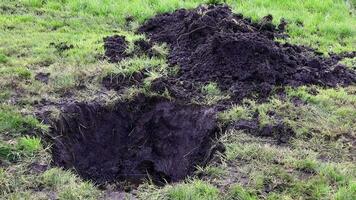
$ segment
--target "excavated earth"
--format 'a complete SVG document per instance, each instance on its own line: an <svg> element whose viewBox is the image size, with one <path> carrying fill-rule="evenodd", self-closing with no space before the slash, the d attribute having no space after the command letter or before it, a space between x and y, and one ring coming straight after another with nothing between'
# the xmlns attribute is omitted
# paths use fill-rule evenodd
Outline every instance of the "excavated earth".
<svg viewBox="0 0 356 200"><path fill-rule="evenodd" d="M190 97L195 95L201 86L210 82L217 82L221 90L228 92L232 96L231 100L236 102L246 97L253 97L262 98L267 97L277 88L281 86L297 86L313 84L326 87L344 86L356 83L356 73L337 63L344 57L355 57L355 52L342 55L334 55L328 58L322 56L317 52L307 47L277 43L274 39L281 36L281 30L276 29L270 22L273 16L267 16L258 23L253 23L239 14L233 14L228 6L202 6L192 10L182 9L172 13L161 14L147 21L143 26L139 28L139 32L147 34L151 42L166 43L170 46L169 62L171 66L180 66L180 74L176 77L157 80L152 88L162 90L166 88L178 98Z"/></svg>
<svg viewBox="0 0 356 200"><path fill-rule="evenodd" d="M74 103L63 106L60 118L53 127L52 133L54 138L53 155L54 164L69 169L74 168L81 177L100 183L122 181L128 181L132 183L139 183L144 179L149 178L158 184L179 181L192 174L197 165L203 166L209 161L216 150L223 150L214 142L220 133L216 119L216 109L182 103L189 101L194 97L201 95L201 86L215 81L224 93L228 93L231 97L226 104L237 103L247 96L259 99L267 98L276 90L285 86L316 85L324 87L346 86L356 82L355 72L337 63L344 57L354 57L355 53L325 57L310 48L276 42L275 37L285 37L283 24L277 29L270 22L273 16L268 16L258 23L254 23L238 14L233 14L227 6L201 6L191 10L180 9L172 13L160 14L147 21L137 32L147 34L149 41L142 40L135 42L135 50L133 54L140 55L145 54L150 57L156 56L151 47L156 43L167 43L170 48L168 60L171 67L178 66L180 70L176 76L160 78L152 83L151 89L159 92L168 90L175 100L171 101L164 99L143 97L139 95L136 99L128 102L121 102L110 108L94 103ZM281 143L286 143L294 134L292 130L283 124L259 128L258 121L241 121L233 126L264 136L273 136ZM132 56L127 54L128 43L123 36L116 35L104 39L105 54L109 61L117 63L123 59ZM104 78L103 84L106 88L119 90L134 85L139 85L145 77L145 73L137 72L129 78L122 76Z"/></svg>
<svg viewBox="0 0 356 200"><path fill-rule="evenodd" d="M73 168L81 177L94 181L99 184L107 182L126 181L135 184L149 178L157 184L162 184L181 180L192 173L197 165L204 165L209 160L215 150L214 141L218 136L218 127L213 109L196 106L182 105L162 99L154 99L142 97L130 102L120 103L113 108L104 107L96 104L74 103L63 107L61 116L52 131L54 137L53 156L54 164L69 169Z"/></svg>

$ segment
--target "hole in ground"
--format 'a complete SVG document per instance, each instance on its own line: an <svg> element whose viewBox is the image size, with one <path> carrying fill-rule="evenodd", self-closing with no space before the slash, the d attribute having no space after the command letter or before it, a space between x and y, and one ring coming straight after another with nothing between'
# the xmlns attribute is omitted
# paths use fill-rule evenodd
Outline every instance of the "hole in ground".
<svg viewBox="0 0 356 200"><path fill-rule="evenodd" d="M110 109L96 104L75 103L64 106L61 116L52 131L55 136L53 148L53 160L55 165L70 169L74 168L77 173L85 179L93 180L97 184L108 182L127 181L134 184L138 184L148 177L156 184L161 184L178 181L193 173L197 165L201 166L207 163L216 149L214 144L219 132L214 109L188 105L182 105L164 100L145 99L126 103L118 103L115 107Z"/></svg>

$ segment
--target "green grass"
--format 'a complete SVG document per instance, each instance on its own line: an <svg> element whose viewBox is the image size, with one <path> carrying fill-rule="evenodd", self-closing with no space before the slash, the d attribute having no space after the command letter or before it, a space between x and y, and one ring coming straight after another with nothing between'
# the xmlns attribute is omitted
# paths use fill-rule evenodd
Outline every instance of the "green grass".
<svg viewBox="0 0 356 200"><path fill-rule="evenodd" d="M193 102L200 103L206 105L213 105L219 102L219 101L228 99L231 97L228 95L223 93L218 86L217 83L211 82L211 83L204 85L201 88L201 92L203 96L202 100L196 99L198 100L193 100Z"/></svg>
<svg viewBox="0 0 356 200"><path fill-rule="evenodd" d="M0 87L3 91L0 96L5 100L10 99L14 94L8 91L14 88L22 92L19 98L27 103L39 100L42 96L59 97L81 88L81 82L92 79L88 71L92 74L100 74L110 64L102 64L99 59L103 53L102 37L119 33L126 36L130 43L143 36L132 34L131 29L157 13L168 12L180 7L191 8L208 1L190 0L185 1L173 0L166 1L160 0L146 0L122 1L106 0L101 2L76 0L64 1L59 2L54 0L22 0L16 3L13 1L5 0L0 5L2 9L0 20L1 31L0 48L0 72L4 78L0 82ZM355 50L356 35L355 18L349 14L349 6L342 0L330 0L322 1L316 0L300 1L244 0L236 1L228 0L227 3L232 6L235 12L240 12L253 19L257 20L265 15L274 14L274 23L278 23L280 18L284 17L289 22L288 31L291 37L288 42L308 45L319 49L324 52L335 52ZM51 73L50 80L48 85L35 81L33 77L38 72ZM128 29L124 25L126 16L134 16L136 24ZM73 48L62 52L55 48L56 44L64 43L73 46ZM94 85L86 88L97 90L97 79L93 82L86 83ZM301 21L304 25L303 27L297 26ZM156 51L162 51L159 46ZM25 77L27 84L23 83Z"/></svg>
<svg viewBox="0 0 356 200"><path fill-rule="evenodd" d="M233 185L230 189L229 193L229 197L227 198L234 200L256 200L259 198L256 195L251 192L247 191L246 190L245 188L239 185Z"/></svg>
<svg viewBox="0 0 356 200"><path fill-rule="evenodd" d="M12 166L11 171L0 168L0 199L15 199L13 200L22 199L47 199L54 198L63 200L92 199L96 199L101 196L101 192L90 182L84 182L71 172L56 168L49 169L41 174L31 172L29 168L30 163L26 162ZM33 157L40 163L41 158ZM35 190L41 187L47 190ZM46 155L42 153L42 157Z"/></svg>
<svg viewBox="0 0 356 200"><path fill-rule="evenodd" d="M288 33L292 36L290 41L304 44L318 48L324 51L345 51L354 49L353 44L355 41L355 20L351 14L352 13L349 9L350 5L343 0L326 0L322 1L316 0L299 1L271 0L241 0L237 1L231 0L224 1L232 6L236 12L241 12L255 20L272 13L275 17L274 23L278 23L283 16L289 23ZM25 0L21 3L34 9L41 9L53 11L67 11L71 13L75 12L80 15L111 19L109 21L119 24L123 24L126 16L134 16L138 22L142 22L157 13L172 11L177 8L181 7L192 8L203 2L212 3L217 1L190 0L186 1L172 0L167 1L159 0L144 1L146 0L121 1L107 0L102 3L97 1L83 1L79 0L65 1L61 3L52 0L46 1L41 1ZM47 23L50 28L57 27L61 28L66 26L66 24L58 21L49 21L52 23ZM301 22L304 27L299 27Z"/></svg>
<svg viewBox="0 0 356 200"><path fill-rule="evenodd" d="M345 59L341 62L341 63L350 68L355 70L356 68L356 58L347 58Z"/></svg>
<svg viewBox="0 0 356 200"><path fill-rule="evenodd" d="M33 157L36 153L38 153L42 150L42 146L41 141L39 138L25 136L27 137L22 137L16 138L16 142L14 145L13 141L0 141L0 157L4 162L8 161L9 162L19 162L24 159Z"/></svg>
<svg viewBox="0 0 356 200"><path fill-rule="evenodd" d="M38 120L31 116L27 116L25 117L15 110L15 107L7 106L0 106L0 133L3 135L17 135L25 133L31 131L35 129L44 128L38 121Z"/></svg>
<svg viewBox="0 0 356 200"><path fill-rule="evenodd" d="M140 198L145 199L163 199L186 200L198 200L202 199L213 200L219 199L220 193L218 189L212 185L206 182L199 180L194 180L179 184L172 186L167 186L161 189L147 185L144 185L139 188L140 194Z"/></svg>
<svg viewBox="0 0 356 200"><path fill-rule="evenodd" d="M35 137L31 137L28 136L24 137L20 137L18 140L17 149L18 149L26 153L27 154L32 154L37 152L42 149L41 140L41 139Z"/></svg>
<svg viewBox="0 0 356 200"><path fill-rule="evenodd" d="M350 14L347 5L344 0L327 0L323 1L315 0L308 0L304 1L300 0L294 1L285 1L281 0L273 1L255 0L257 1L242 1L240 5L240 10L255 19L257 19L269 13L274 15L274 22L278 23L281 18L285 18L289 23L288 28L288 32L291 37L288 42L304 44L322 50L320 51L328 52L332 51L334 52L351 50L355 50L355 30L356 25L354 16ZM301 22L304 26L297 25Z"/></svg>
<svg viewBox="0 0 356 200"><path fill-rule="evenodd" d="M42 177L43 184L48 187L51 188L58 193L58 199L68 200L85 199L96 199L101 193L95 188L94 188L92 184L88 182L83 182L70 172L67 172L57 168L53 168L45 172Z"/></svg>
<svg viewBox="0 0 356 200"><path fill-rule="evenodd" d="M101 100L111 107L118 100L133 98L138 92L153 95L148 89L152 81L162 76L169 76L179 73L179 67L167 67L167 58L168 50L166 45L155 45L153 49L156 56L149 58L143 56L130 58L118 63L109 63L103 59L103 38L115 34L124 35L129 43L128 54L134 50L133 42L146 37L133 32L141 23L158 13L173 11L178 8L193 8L202 3L227 2L236 13L241 13L255 21L268 14L272 14L274 18L273 23L277 25L283 17L288 23L287 32L290 37L283 42L306 45L313 47L324 53L355 51L356 35L355 0L228 0L224 1L198 0L61 0L2 0L0 4L0 186L0 199L48 199L52 194L58 199L96 199L102 197L102 193L91 183L82 180L71 172L55 168L35 173L32 168L33 164L49 165L51 161L48 143L40 139L42 134L46 134L47 128L34 117L35 103L43 100L60 103L65 98L81 101ZM183 182L159 188L148 183L140 186L136 196L140 199L313 199L325 199L350 200L356 198L356 188L353 140L356 136L355 122L356 116L356 88L352 86L346 88L326 89L311 87L302 87L295 89L289 89L285 98L273 97L268 102L260 103L247 99L241 104L232 106L229 110L219 114L220 121L227 124L240 120L251 120L258 112L260 126L282 122L292 128L296 135L284 146L277 146L273 138L260 138L236 130L223 135L221 141L226 147L226 155L220 155L222 162L210 164L197 170L197 174ZM142 86L128 88L124 94L103 90L101 83L103 77L121 75L129 76L139 71L147 75ZM192 100L194 103L212 105L230 97L221 91L214 82L201 87L203 96ZM48 85L35 79L36 73L50 73ZM355 70L355 59L346 59L341 62ZM136 19L127 26L124 19L130 15ZM74 47L63 51L58 48L59 43ZM294 105L295 97L302 101L302 105ZM54 107L52 116L59 112ZM168 92L159 95L169 96Z"/></svg>
<svg viewBox="0 0 356 200"><path fill-rule="evenodd" d="M226 157L229 161L228 167L231 172L228 176L233 176L236 171L248 178L249 181L245 181L241 182L242 186L240 186L238 192L243 193L241 195L257 196L262 199L293 199L297 198L308 199L333 199L335 193L341 189L348 188L347 192L352 193L352 189L348 186L353 185L355 172L351 162L335 163L332 162L326 163L317 158L319 152L315 152L306 148L301 149L296 147L289 146L283 147L272 144L270 141L235 131L224 136L223 140L227 147ZM221 177L222 182L226 177ZM236 181L240 182L237 177ZM246 190L250 192L244 192Z"/></svg>

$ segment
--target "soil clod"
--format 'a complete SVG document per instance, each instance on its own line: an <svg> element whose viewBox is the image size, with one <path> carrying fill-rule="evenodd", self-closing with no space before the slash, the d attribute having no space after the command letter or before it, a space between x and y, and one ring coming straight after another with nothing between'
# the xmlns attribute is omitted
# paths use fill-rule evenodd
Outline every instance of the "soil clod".
<svg viewBox="0 0 356 200"><path fill-rule="evenodd" d="M42 82L46 84L48 84L49 81L50 73L45 73L41 72L35 75L35 80Z"/></svg>
<svg viewBox="0 0 356 200"><path fill-rule="evenodd" d="M111 62L118 62L127 57L128 56L126 52L127 47L128 45L126 40L124 36L115 35L113 36L112 36L104 38L104 41L105 55L109 60Z"/></svg>
<svg viewBox="0 0 356 200"><path fill-rule="evenodd" d="M278 145L279 144L283 144L288 143L291 138L295 136L295 133L292 128L281 122L274 124L269 124L261 126L261 125L257 119L252 119L254 120L241 120L233 124L231 128L242 130L243 130L253 135L261 137L270 137L275 139Z"/></svg>

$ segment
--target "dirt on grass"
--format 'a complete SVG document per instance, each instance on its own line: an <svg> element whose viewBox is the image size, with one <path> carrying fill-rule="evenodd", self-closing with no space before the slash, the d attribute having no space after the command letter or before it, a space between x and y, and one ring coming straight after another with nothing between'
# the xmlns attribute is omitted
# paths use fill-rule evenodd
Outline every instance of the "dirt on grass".
<svg viewBox="0 0 356 200"><path fill-rule="evenodd" d="M194 96L202 85L212 82L218 83L220 89L232 95L232 101L237 102L246 97L266 98L277 88L283 86L319 85L326 87L344 86L356 83L356 74L342 65L337 64L342 57L354 57L356 53L341 55L336 55L326 58L318 52L306 47L276 42L275 37L281 37L282 30L278 30L271 22L272 16L266 16L258 23L253 23L239 14L233 14L229 7L223 6L202 6L192 10L181 9L174 12L158 15L146 22L143 26L139 28L139 32L147 34L151 42L166 43L170 46L169 62L171 66L179 65L180 71L177 77L156 80L153 88L167 88L176 98L183 98L187 96Z"/></svg>
<svg viewBox="0 0 356 200"><path fill-rule="evenodd" d="M108 58L110 62L114 62L115 63L120 61L128 56L126 52L126 50L128 46L127 42L124 36L115 35L113 36L107 37L103 39L104 41L105 54L106 58Z"/></svg>
<svg viewBox="0 0 356 200"><path fill-rule="evenodd" d="M64 106L60 118L52 132L54 140L53 153L54 164L69 169L74 168L81 177L92 180L99 184L107 182L127 181L134 184L139 184L145 179L150 179L157 184L179 181L192 174L198 164L202 166L208 162L216 149L214 144L219 132L214 109L195 106L181 105L166 100L142 97L131 102L119 103L113 108L109 108L95 104L75 103Z"/></svg>
<svg viewBox="0 0 356 200"><path fill-rule="evenodd" d="M151 89L157 92L169 91L174 100L170 101L160 98L139 97L131 102L120 102L112 108L93 103L73 103L64 106L61 116L52 131L54 137L53 156L54 164L69 169L74 168L82 178L93 180L97 183L124 181L132 183L140 183L145 179L149 179L158 184L179 181L192 174L197 166L204 166L219 147L215 142L219 134L216 112L220 107L213 108L185 104L195 97L202 95L201 87L212 82L217 83L219 89L231 97L226 104L226 107L239 102L244 98L255 98L259 100L267 98L277 90L286 86L316 85L327 87L345 86L356 83L356 73L337 63L344 57L355 57L355 53L325 57L315 50L306 47L276 42L276 38L286 37L284 31L287 25L285 21L276 28L271 22L273 17L269 14L257 24L239 14L233 14L228 6L201 6L191 10L182 9L171 13L160 14L147 21L138 31L147 35L150 41L141 40L134 42L134 52L129 55L126 51L128 43L123 36L116 35L104 38L105 56L112 62L116 63L127 57L146 54L149 58L156 56L152 48L153 44L167 43L170 48L168 59L170 67L179 66L180 71L174 76L158 78L151 84ZM282 123L260 127L257 119L249 121L240 121L232 126L260 136L274 137L279 144L288 142L295 134L292 129ZM136 72L129 76L118 75L104 78L103 85L109 89L121 90L134 85L140 85L145 76L142 72Z"/></svg>
<svg viewBox="0 0 356 200"><path fill-rule="evenodd" d="M255 136L272 138L275 139L275 140L278 145L287 144L291 138L295 136L296 134L293 130L292 128L282 122L279 122L275 124L271 124L261 125L257 117L256 119L248 120L239 120L239 121L232 124L229 128L231 129L244 130L245 132Z"/></svg>
<svg viewBox="0 0 356 200"><path fill-rule="evenodd" d="M128 76L128 75L121 74L111 75L104 77L102 81L103 86L108 89L113 89L119 92L126 89L127 88L133 86L137 86L141 85L144 78L146 78L146 76L144 73L140 72L134 72L134 73Z"/></svg>

